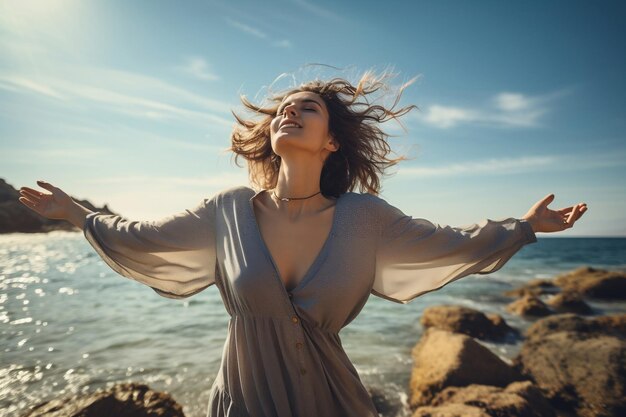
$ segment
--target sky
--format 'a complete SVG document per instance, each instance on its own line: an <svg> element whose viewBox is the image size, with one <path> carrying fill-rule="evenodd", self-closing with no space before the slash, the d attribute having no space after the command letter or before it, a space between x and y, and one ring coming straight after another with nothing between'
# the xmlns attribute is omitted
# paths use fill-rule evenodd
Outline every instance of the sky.
<svg viewBox="0 0 626 417"><path fill-rule="evenodd" d="M626 236L626 27L624 2L555 1L551 2L453 1L311 1L307 0L243 1L1 0L0 5L0 177L18 189L23 185L38 189L36 180L45 180L78 199L85 199L133 219L152 220L189 208L227 187L249 184L245 161L240 158L238 167L227 149L235 122L232 111L246 117L240 95L260 104L269 90L280 91L311 79L341 77L355 83L366 70L397 73L390 85L396 88L415 77L415 82L405 89L398 106L419 106L400 119L405 129L393 122L382 125L393 151L411 158L391 168L382 181L381 197L408 214L440 224L467 225L489 218L522 217L534 203L554 192L553 210L584 202L589 209L573 228L559 233L538 233L538 237ZM379 97L385 104L393 104L393 97Z"/></svg>

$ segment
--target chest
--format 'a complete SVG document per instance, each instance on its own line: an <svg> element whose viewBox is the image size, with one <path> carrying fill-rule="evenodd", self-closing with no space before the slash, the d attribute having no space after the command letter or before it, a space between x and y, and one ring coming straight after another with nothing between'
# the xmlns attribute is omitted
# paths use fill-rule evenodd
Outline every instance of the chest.
<svg viewBox="0 0 626 417"><path fill-rule="evenodd" d="M285 218L268 212L259 205L253 204L256 220L261 237L275 264L279 275L287 291L293 289L305 276L322 252L332 230L334 215L336 207L331 207L318 214L294 221Z"/></svg>

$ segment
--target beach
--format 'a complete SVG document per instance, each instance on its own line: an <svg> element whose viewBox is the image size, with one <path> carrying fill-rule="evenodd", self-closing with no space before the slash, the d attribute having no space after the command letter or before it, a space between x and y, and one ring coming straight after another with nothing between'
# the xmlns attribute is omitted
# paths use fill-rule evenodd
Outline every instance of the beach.
<svg viewBox="0 0 626 417"><path fill-rule="evenodd" d="M188 299L174 300L159 297L150 288L116 274L106 266L79 233L60 231L46 234L10 234L0 236L0 325L2 329L2 355L0 361L0 416L15 416L46 400L90 392L124 382L144 383L154 390L168 392L184 409L186 417L205 416L210 387L218 371L229 318L215 285ZM371 296L359 316L339 333L343 347L355 366L365 386L381 392L390 404L409 404L409 387L413 366L412 350L426 330L420 321L426 308L445 305L461 306L502 316L508 325L522 333L538 319L521 316L507 310L507 306L517 299L503 294L533 280L548 279L583 266L622 271L626 269L626 238L543 238L539 234L537 243L523 247L502 269L492 274L469 276L403 305ZM511 361L520 353L523 339L511 334L498 341L484 340L479 341L505 361ZM626 302L619 300L595 300L586 300L594 316L626 313ZM409 415L405 409L394 415Z"/></svg>

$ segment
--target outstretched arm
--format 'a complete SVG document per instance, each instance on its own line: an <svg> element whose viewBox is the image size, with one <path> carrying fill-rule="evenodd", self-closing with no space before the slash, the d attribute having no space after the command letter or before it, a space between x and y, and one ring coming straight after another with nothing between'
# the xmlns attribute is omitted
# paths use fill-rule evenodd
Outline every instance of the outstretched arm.
<svg viewBox="0 0 626 417"><path fill-rule="evenodd" d="M521 218L484 219L478 223L457 227L437 224L421 218L414 218L379 198L372 198L377 205L380 233L376 256L376 269L372 290L372 294L400 303L406 303L423 294L439 289L451 282L472 274L488 274L498 270L525 245L536 242L535 232L554 232L571 228L587 209L585 203L557 210L551 210L546 207L555 197L551 194L539 201Z"/></svg>
<svg viewBox="0 0 626 417"><path fill-rule="evenodd" d="M36 182L50 193L46 193L27 187L21 187L19 201L42 216L53 219L65 219L81 229L88 241L105 262L117 273L149 286L160 295L169 298L186 298L216 283L217 265L215 238L215 220L216 198L204 198L195 207L167 216L155 221L128 220L118 215L110 215L91 211L77 203L61 189L43 181Z"/></svg>

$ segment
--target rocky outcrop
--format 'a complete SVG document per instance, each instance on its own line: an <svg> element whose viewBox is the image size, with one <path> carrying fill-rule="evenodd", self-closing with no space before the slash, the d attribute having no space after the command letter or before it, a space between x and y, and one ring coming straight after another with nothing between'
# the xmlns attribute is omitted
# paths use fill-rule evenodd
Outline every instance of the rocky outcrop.
<svg viewBox="0 0 626 417"><path fill-rule="evenodd" d="M409 404L413 416L430 417L476 416L505 417L533 416L570 417L609 417L626 415L626 313L591 317L585 317L578 314L594 314L582 297L588 296L610 298L606 296L607 288L619 293L622 273L611 273L586 267L560 276L558 288L563 291L550 295L542 291L521 292L523 297L506 307L508 311L537 320L523 334L524 340L520 352L509 365L476 339L485 337L486 331L480 328L491 328L493 315L489 318L476 310L452 306L438 306L425 309L421 322L426 330L412 352L414 362L409 389ZM527 288L551 288L545 280L537 280ZM547 306L541 299L547 298Z"/></svg>
<svg viewBox="0 0 626 417"><path fill-rule="evenodd" d="M0 234L13 233L43 233L57 230L76 231L80 231L72 224L64 220L49 219L42 216L27 207L18 200L20 196L19 191L7 183L4 179L0 179ZM76 202L92 211L97 211L107 214L118 214L109 210L107 205L101 208L96 207L88 201L77 199L72 197Z"/></svg>
<svg viewBox="0 0 626 417"><path fill-rule="evenodd" d="M509 333L516 333L516 330L508 326L502 317L496 314L485 314L477 310L460 306L434 306L425 309L421 318L420 323L426 328L432 327L456 333L461 333L473 337L484 339L500 339L504 337Z"/></svg>
<svg viewBox="0 0 626 417"><path fill-rule="evenodd" d="M540 391L529 381L513 382L504 388L492 386L472 384L466 387L448 387L434 397L429 406L418 407L412 416L445 416L458 415L459 417L468 415L487 416L544 417L555 417L555 412Z"/></svg>
<svg viewBox="0 0 626 417"><path fill-rule="evenodd" d="M619 314L595 317L593 318L584 318L572 313L560 314L539 320L529 327L525 333L526 341L533 340L539 340L550 334L561 332L576 332L580 338L585 338L594 337L602 335L613 335L617 337L624 337L626 334L626 314Z"/></svg>
<svg viewBox="0 0 626 417"><path fill-rule="evenodd" d="M440 406L425 406L417 408L412 415L412 417L490 417L492 416L478 406L474 406L456 403L452 403L448 404L444 404Z"/></svg>
<svg viewBox="0 0 626 417"><path fill-rule="evenodd" d="M530 316L541 317L549 315L553 313L547 305L537 297L533 295L528 294L506 306L506 310L512 313L523 316Z"/></svg>
<svg viewBox="0 0 626 417"><path fill-rule="evenodd" d="M376 409L380 415L385 416L396 416L402 408L403 406L402 402L400 398L389 398L383 389L378 387L372 386L365 387L366 388L374 404Z"/></svg>
<svg viewBox="0 0 626 417"><path fill-rule="evenodd" d="M152 390L147 385L132 383L121 383L111 388L84 395L80 395L62 399L55 399L41 404L20 417L66 417L71 416L108 417L112 416L129 417L156 417L161 416L166 417L184 417L183 407L179 404L168 394Z"/></svg>
<svg viewBox="0 0 626 417"><path fill-rule="evenodd" d="M461 387L476 384L491 385L505 388L511 382L521 380L522 376L514 369L487 348L468 336L434 328L429 328L424 333L418 344L412 349L412 355L414 362L410 383L410 398L409 403L412 408L429 404L438 393L445 388L451 386Z"/></svg>
<svg viewBox="0 0 626 417"><path fill-rule="evenodd" d="M572 298L576 293L582 298L588 298L612 300L626 300L626 271L613 271L583 266L572 271L558 275L552 280L539 279L533 280L518 288L504 292L504 295L511 297L523 297L529 295L536 297L561 293L568 294L562 296L564 304L559 297L555 301L560 311L574 311L581 308L580 314L588 314L583 312L585 308L581 303L570 303L564 298Z"/></svg>
<svg viewBox="0 0 626 417"><path fill-rule="evenodd" d="M554 294L559 292L560 290L551 280L543 279L534 279L526 283L522 286L518 288L504 292L504 295L511 297L522 297L526 295L532 295L537 296L545 294Z"/></svg>
<svg viewBox="0 0 626 417"><path fill-rule="evenodd" d="M514 361L515 367L523 374L531 378L542 391L554 407L584 417L597 417L626 415L626 335L623 331L626 323L626 315L587 320L572 314L566 314L549 317L538 321L526 331L526 340L519 355Z"/></svg>
<svg viewBox="0 0 626 417"><path fill-rule="evenodd" d="M554 310L561 313L573 313L586 315L588 314L592 314L592 308L585 302L580 294L572 291L565 291L563 292L552 296L545 302Z"/></svg>
<svg viewBox="0 0 626 417"><path fill-rule="evenodd" d="M602 299L626 299L626 274L623 272L597 269L587 266L578 268L571 272L559 275L554 279L554 283L566 291L574 292L586 297Z"/></svg>

